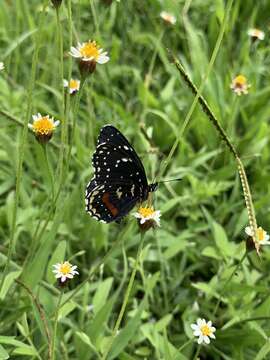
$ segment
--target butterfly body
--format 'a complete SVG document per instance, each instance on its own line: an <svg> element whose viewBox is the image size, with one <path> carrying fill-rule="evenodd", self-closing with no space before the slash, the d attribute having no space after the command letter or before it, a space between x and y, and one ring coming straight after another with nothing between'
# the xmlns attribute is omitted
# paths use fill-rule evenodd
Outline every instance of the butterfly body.
<svg viewBox="0 0 270 360"><path fill-rule="evenodd" d="M86 210L93 218L99 221L107 223L121 220L137 203L147 200L149 193L156 190L157 184L148 184L143 164L133 148L128 141L118 129L111 125L106 125L101 129L96 150L93 156L92 163L95 171L93 179L88 183L85 196Z"/></svg>

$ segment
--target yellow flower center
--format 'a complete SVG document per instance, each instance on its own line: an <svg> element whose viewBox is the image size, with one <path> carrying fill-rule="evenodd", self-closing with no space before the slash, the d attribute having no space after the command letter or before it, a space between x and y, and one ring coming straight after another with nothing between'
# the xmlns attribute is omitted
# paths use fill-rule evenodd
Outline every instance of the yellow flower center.
<svg viewBox="0 0 270 360"><path fill-rule="evenodd" d="M238 87L244 87L242 86L246 85L247 81L246 77L242 75L238 75L234 80L235 86Z"/></svg>
<svg viewBox="0 0 270 360"><path fill-rule="evenodd" d="M264 239L264 231L261 227L257 229L257 236L259 241L263 241Z"/></svg>
<svg viewBox="0 0 270 360"><path fill-rule="evenodd" d="M154 214L156 212L152 209L154 208L141 207L138 211L141 216L145 218L150 216Z"/></svg>
<svg viewBox="0 0 270 360"><path fill-rule="evenodd" d="M47 117L43 117L33 122L33 131L38 134L41 135L46 135L50 134L54 130L54 126L52 121Z"/></svg>
<svg viewBox="0 0 270 360"><path fill-rule="evenodd" d="M64 275L66 275L70 273L71 271L71 266L69 262L64 262L66 263L61 264L59 271Z"/></svg>
<svg viewBox="0 0 270 360"><path fill-rule="evenodd" d="M74 79L70 80L70 81L69 85L70 89L77 89L78 87L78 81L76 80L72 80Z"/></svg>
<svg viewBox="0 0 270 360"><path fill-rule="evenodd" d="M253 36L258 37L260 37L262 32L258 29L253 29Z"/></svg>
<svg viewBox="0 0 270 360"><path fill-rule="evenodd" d="M85 43L80 50L81 55L86 58L90 58L93 57L95 61L96 60L98 59L99 53L98 47L95 41L91 42L90 40L89 42Z"/></svg>
<svg viewBox="0 0 270 360"><path fill-rule="evenodd" d="M200 329L203 335L205 336L209 336L212 332L209 327L208 325L205 325L200 328Z"/></svg>

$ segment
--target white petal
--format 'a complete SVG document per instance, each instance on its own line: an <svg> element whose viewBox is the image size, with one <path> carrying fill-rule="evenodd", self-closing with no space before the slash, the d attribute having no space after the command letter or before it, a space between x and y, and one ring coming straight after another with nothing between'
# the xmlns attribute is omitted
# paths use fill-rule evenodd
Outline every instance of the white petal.
<svg viewBox="0 0 270 360"><path fill-rule="evenodd" d="M65 282L66 280L66 276L62 275L61 280L61 282Z"/></svg>
<svg viewBox="0 0 270 360"><path fill-rule="evenodd" d="M32 130L33 129L33 125L29 123L28 124L28 128Z"/></svg>
<svg viewBox="0 0 270 360"><path fill-rule="evenodd" d="M58 120L54 122L54 127L57 127L60 123L60 121Z"/></svg>
<svg viewBox="0 0 270 360"><path fill-rule="evenodd" d="M103 64L107 63L110 59L108 56L104 55L100 55L97 60L97 61L99 64Z"/></svg>
<svg viewBox="0 0 270 360"><path fill-rule="evenodd" d="M212 325L212 321L208 321L207 324L208 327L210 328Z"/></svg>
<svg viewBox="0 0 270 360"><path fill-rule="evenodd" d="M69 82L65 79L63 79L63 85L64 87L68 87L69 86Z"/></svg>
<svg viewBox="0 0 270 360"><path fill-rule="evenodd" d="M197 343L198 341L198 344L201 344L203 341L203 336L201 335L198 339Z"/></svg>
<svg viewBox="0 0 270 360"><path fill-rule="evenodd" d="M210 327L210 331L215 332L216 330L216 328L212 326Z"/></svg>
<svg viewBox="0 0 270 360"><path fill-rule="evenodd" d="M212 333L210 333L209 336L210 338L215 339L216 338L214 334Z"/></svg>
<svg viewBox="0 0 270 360"><path fill-rule="evenodd" d="M193 330L197 330L199 328L197 324L192 324L190 325Z"/></svg>
<svg viewBox="0 0 270 360"><path fill-rule="evenodd" d="M201 326L205 325L205 320L200 318L198 320L197 318L197 323L200 328Z"/></svg>
<svg viewBox="0 0 270 360"><path fill-rule="evenodd" d="M252 230L250 226L247 226L245 229L246 234L250 236L253 236L253 234Z"/></svg>
<svg viewBox="0 0 270 360"><path fill-rule="evenodd" d="M203 341L207 344L211 343L210 342L210 340L208 336L204 336L203 339Z"/></svg>
<svg viewBox="0 0 270 360"><path fill-rule="evenodd" d="M195 336L201 336L202 335L201 330L198 329L194 331L193 334Z"/></svg>

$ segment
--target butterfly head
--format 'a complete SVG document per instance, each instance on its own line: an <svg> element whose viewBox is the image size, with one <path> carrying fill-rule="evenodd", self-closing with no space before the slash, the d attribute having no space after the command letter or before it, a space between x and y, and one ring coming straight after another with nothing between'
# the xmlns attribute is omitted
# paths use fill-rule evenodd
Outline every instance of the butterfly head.
<svg viewBox="0 0 270 360"><path fill-rule="evenodd" d="M158 184L159 183L151 183L153 184L149 184L148 187L148 192L153 192L157 190Z"/></svg>

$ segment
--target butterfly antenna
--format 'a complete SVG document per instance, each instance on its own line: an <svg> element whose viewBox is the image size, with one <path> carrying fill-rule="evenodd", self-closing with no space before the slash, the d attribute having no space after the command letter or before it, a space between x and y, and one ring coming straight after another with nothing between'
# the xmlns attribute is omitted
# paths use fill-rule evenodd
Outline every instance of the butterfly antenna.
<svg viewBox="0 0 270 360"><path fill-rule="evenodd" d="M183 179L181 178L178 178L174 179L169 179L161 181L158 182L161 183L176 181L180 181Z"/></svg>

